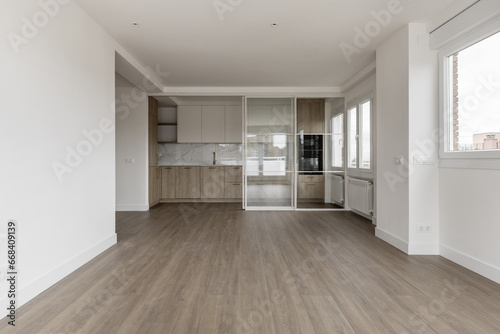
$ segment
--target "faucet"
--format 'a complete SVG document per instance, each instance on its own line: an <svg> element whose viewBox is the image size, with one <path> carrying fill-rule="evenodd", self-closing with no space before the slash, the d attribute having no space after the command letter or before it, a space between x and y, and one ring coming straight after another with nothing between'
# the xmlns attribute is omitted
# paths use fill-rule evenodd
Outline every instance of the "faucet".
<svg viewBox="0 0 500 334"><path fill-rule="evenodd" d="M213 165L216 165L216 154L214 150L213 155Z"/></svg>

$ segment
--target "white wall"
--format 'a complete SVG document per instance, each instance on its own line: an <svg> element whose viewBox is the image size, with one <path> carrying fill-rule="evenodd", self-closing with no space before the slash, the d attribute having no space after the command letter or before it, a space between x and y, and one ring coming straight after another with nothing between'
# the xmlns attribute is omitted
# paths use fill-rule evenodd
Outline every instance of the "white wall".
<svg viewBox="0 0 500 334"><path fill-rule="evenodd" d="M440 189L440 239L441 255L489 278L500 284L500 253L499 246L500 226L499 195L498 186L500 182L500 170L460 169L440 169L439 183Z"/></svg>
<svg viewBox="0 0 500 334"><path fill-rule="evenodd" d="M439 139L438 132L438 94L439 90L438 83L438 63L437 52L429 50L429 37L426 24L411 23L409 27L409 81L408 85L409 97L409 105L408 109L409 117L409 155L408 159L410 164L409 189L409 254L439 254L439 201L438 180L439 172L437 164ZM417 226L430 227L431 231L427 233L417 232ZM423 160L428 162L424 165L420 164Z"/></svg>
<svg viewBox="0 0 500 334"><path fill-rule="evenodd" d="M441 255L495 281L500 284L500 258L499 253L500 219L498 187L500 183L500 169L472 169L474 161L466 161L461 164L450 159L446 161L447 166L456 165L457 168L439 168L439 211L440 229L439 238ZM462 37L467 38L489 33L498 27L500 11L500 3L496 0L482 0L472 7L431 34L431 45L437 48L444 48ZM488 159L492 166L500 159Z"/></svg>
<svg viewBox="0 0 500 334"><path fill-rule="evenodd" d="M439 223L438 192L437 142L434 136L438 127L438 100L437 53L429 50L427 29L425 24L411 22L377 50L377 131L378 135L377 156L377 213L378 217L376 235L405 252L412 254L438 254ZM427 233L417 233L417 226L430 226L431 231ZM403 165L396 164L394 159L399 156L403 158ZM424 160L432 163L424 165L415 162Z"/></svg>
<svg viewBox="0 0 500 334"><path fill-rule="evenodd" d="M117 108L116 121L116 207L117 211L146 211L149 209L148 198L148 101L146 92L138 88L117 73L116 76L116 104ZM133 159L134 163L126 162L126 159Z"/></svg>
<svg viewBox="0 0 500 334"><path fill-rule="evenodd" d="M376 120L377 140L376 176L377 180L376 193L377 203L376 207L377 217L377 224L376 235L407 253L409 238L409 185L408 178L403 175L409 171L407 167L396 165L394 160L396 156L404 157L407 165L409 150L409 117L408 113L409 97L408 90L409 70L408 26L397 32L397 33L377 50L376 98L377 114Z"/></svg>
<svg viewBox="0 0 500 334"><path fill-rule="evenodd" d="M18 243L19 275L18 306L23 304L116 242L115 225L115 137L113 129L102 134L102 140L94 130L94 145L90 143L81 131L96 129L103 125L114 123L114 53L113 43L106 33L73 2L60 6L59 11L31 38L26 38L16 54L5 36L10 32L21 34L23 16L29 20L42 10L36 0L17 1L9 0L2 3L0 35L0 50L2 57L0 64L0 128L2 160L0 167L0 233L5 233L7 219L15 219L19 225ZM78 147L89 150L80 162L74 160L70 173L63 173L59 181L53 168L55 162L66 165L67 151ZM4 261L5 255L3 250L0 258Z"/></svg>

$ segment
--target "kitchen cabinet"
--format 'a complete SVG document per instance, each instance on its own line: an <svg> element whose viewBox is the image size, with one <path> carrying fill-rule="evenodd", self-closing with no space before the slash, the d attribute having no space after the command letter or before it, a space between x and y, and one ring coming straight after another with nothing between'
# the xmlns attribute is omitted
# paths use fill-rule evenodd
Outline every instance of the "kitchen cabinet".
<svg viewBox="0 0 500 334"><path fill-rule="evenodd" d="M177 143L202 143L202 106L179 106L177 109Z"/></svg>
<svg viewBox="0 0 500 334"><path fill-rule="evenodd" d="M178 167L174 170L176 171L175 182L175 194L177 199L199 199L201 194L200 187L200 167Z"/></svg>
<svg viewBox="0 0 500 334"><path fill-rule="evenodd" d="M161 198L168 199L175 199L176 197L176 172L175 167L162 167L161 170L162 171L161 180L162 187L161 188Z"/></svg>
<svg viewBox="0 0 500 334"><path fill-rule="evenodd" d="M158 144L158 102L154 97L149 97L148 104L148 156L149 166L158 166L157 142Z"/></svg>
<svg viewBox="0 0 500 334"><path fill-rule="evenodd" d="M297 99L297 133L314 134L323 134L325 130L325 99Z"/></svg>
<svg viewBox="0 0 500 334"><path fill-rule="evenodd" d="M177 110L177 143L241 143L242 139L242 106L179 106Z"/></svg>
<svg viewBox="0 0 500 334"><path fill-rule="evenodd" d="M305 199L314 199L318 200L319 199L324 200L325 196L325 186L324 175L309 175L298 175L297 196L298 200Z"/></svg>
<svg viewBox="0 0 500 334"><path fill-rule="evenodd" d="M149 206L151 207L159 203L161 198L161 174L160 167L149 167Z"/></svg>
<svg viewBox="0 0 500 334"><path fill-rule="evenodd" d="M225 176L225 172L224 167L216 166L212 166L208 167L201 167L201 198L208 199L217 199L224 198L225 184L224 178Z"/></svg>
<svg viewBox="0 0 500 334"><path fill-rule="evenodd" d="M242 166L225 166L224 169L224 197L227 199L238 199L242 198Z"/></svg>
<svg viewBox="0 0 500 334"><path fill-rule="evenodd" d="M201 141L204 143L225 143L225 106L203 106L201 114L202 121L201 136Z"/></svg>
<svg viewBox="0 0 500 334"><path fill-rule="evenodd" d="M242 106L225 106L225 143L242 143Z"/></svg>
<svg viewBox="0 0 500 334"><path fill-rule="evenodd" d="M157 148L158 136L158 102L154 97L149 97L148 102L148 164L149 168L148 171L149 177L148 184L149 206L151 207L159 203L161 196L161 172L158 166L157 168L158 160Z"/></svg>

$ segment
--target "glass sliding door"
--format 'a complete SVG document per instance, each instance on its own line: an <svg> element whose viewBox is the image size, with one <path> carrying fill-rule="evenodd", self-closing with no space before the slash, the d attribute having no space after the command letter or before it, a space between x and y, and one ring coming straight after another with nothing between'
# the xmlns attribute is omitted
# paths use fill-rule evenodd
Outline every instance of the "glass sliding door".
<svg viewBox="0 0 500 334"><path fill-rule="evenodd" d="M295 160L295 114L293 98L246 98L245 125L245 205L246 209L293 209L294 202Z"/></svg>
<svg viewBox="0 0 500 334"><path fill-rule="evenodd" d="M297 110L296 114L297 120L297 160L298 164L296 205L296 209L325 210L340 210L344 208L345 186L345 158L344 131L345 127L344 104L344 98L333 98L329 99L297 99Z"/></svg>

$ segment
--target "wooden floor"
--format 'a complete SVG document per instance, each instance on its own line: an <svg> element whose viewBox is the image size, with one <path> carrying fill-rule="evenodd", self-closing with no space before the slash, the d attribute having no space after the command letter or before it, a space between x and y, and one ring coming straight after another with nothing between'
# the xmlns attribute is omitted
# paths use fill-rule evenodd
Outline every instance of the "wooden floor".
<svg viewBox="0 0 500 334"><path fill-rule="evenodd" d="M117 213L118 244L108 250L24 306L19 311L16 329L7 328L5 318L0 333L157 333L178 334L205 333L329 333L468 333L487 334L500 333L500 286L438 256L408 256L374 237L374 228L368 221L348 212L246 212L239 210L239 204L163 204L145 213Z"/></svg>

